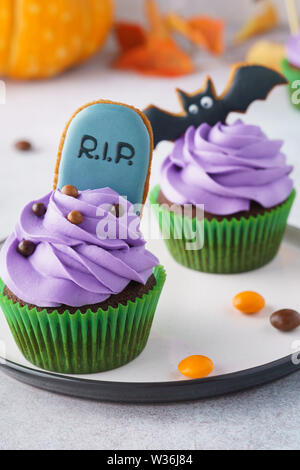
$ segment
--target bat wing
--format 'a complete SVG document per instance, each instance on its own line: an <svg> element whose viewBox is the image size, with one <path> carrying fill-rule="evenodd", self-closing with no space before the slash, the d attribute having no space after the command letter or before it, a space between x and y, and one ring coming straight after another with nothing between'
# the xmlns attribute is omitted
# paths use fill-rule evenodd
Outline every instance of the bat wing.
<svg viewBox="0 0 300 470"><path fill-rule="evenodd" d="M279 73L272 69L263 66L255 65L245 65L241 66L238 66L234 71L228 87L222 97L222 102L225 109L228 114L233 111L238 112L245 112L251 103L256 100L265 100L270 92L275 86L287 84L287 80Z"/></svg>
<svg viewBox="0 0 300 470"><path fill-rule="evenodd" d="M154 106L149 106L144 112L150 122L152 126L154 138L154 146L156 147L157 144L163 140L174 141L184 133L188 125L188 116L179 114L179 115L169 113Z"/></svg>

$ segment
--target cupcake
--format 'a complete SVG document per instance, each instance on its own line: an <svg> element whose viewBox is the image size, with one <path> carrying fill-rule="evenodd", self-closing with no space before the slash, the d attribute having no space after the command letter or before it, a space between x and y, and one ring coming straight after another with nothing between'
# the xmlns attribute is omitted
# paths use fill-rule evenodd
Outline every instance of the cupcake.
<svg viewBox="0 0 300 470"><path fill-rule="evenodd" d="M60 143L53 190L41 199L26 205L13 233L7 240L0 253L0 305L19 349L27 360L36 366L51 371L69 374L85 374L101 372L122 366L137 357L146 346L156 308L165 280L165 273L157 258L147 250L140 229L140 218L136 209L147 197L153 145L150 125L142 113L126 105L99 100L80 108L68 123ZM80 187L73 185L76 179ZM103 151L100 159L100 147Z"/></svg>
<svg viewBox="0 0 300 470"><path fill-rule="evenodd" d="M289 83L288 89L291 100L291 102L296 108L300 109L300 102L297 90L299 87L294 88L293 83L298 80L300 80L300 34L296 34L298 35L291 36L288 41L286 47L286 56L282 63L282 70Z"/></svg>
<svg viewBox="0 0 300 470"><path fill-rule="evenodd" d="M151 194L151 202L156 213L169 251L176 261L189 268L210 273L238 273L253 270L265 265L274 258L277 253L284 235L288 217L295 195L291 178L292 167L287 165L285 155L281 152L282 140L269 140L258 126L244 124L240 119L234 123L227 125L220 122L213 126L202 124L197 128L191 127L176 141L171 153L163 163L161 171L161 185L154 188ZM204 245L193 249L188 242L197 235ZM204 205L204 213L199 209L198 205ZM182 214L187 204L189 209Z"/></svg>
<svg viewBox="0 0 300 470"><path fill-rule="evenodd" d="M0 305L5 315L18 347L28 361L43 369L64 373L93 373L115 368L127 363L140 354L147 342L153 318L165 278L165 274L156 257L146 250L144 240L139 231L140 220L133 210L131 204L109 188L79 192L76 198L55 190L40 200L32 202L25 207L13 233L7 240L0 253L0 270L1 284ZM121 237L109 237L104 230L107 222Z"/></svg>

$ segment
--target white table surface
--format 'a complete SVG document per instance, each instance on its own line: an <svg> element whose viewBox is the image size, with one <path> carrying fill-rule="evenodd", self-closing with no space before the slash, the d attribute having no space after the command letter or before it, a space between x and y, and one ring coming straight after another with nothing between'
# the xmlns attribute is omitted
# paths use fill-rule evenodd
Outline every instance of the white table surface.
<svg viewBox="0 0 300 470"><path fill-rule="evenodd" d="M96 403L59 396L35 389L17 382L0 373L0 449L226 449L300 449L300 390L298 373L276 383L235 395L193 403L153 406L137 406ZM104 67L103 63L109 63L109 53L104 53L79 69L74 70L49 82L33 83L7 83L7 104L0 106L0 179L0 239L5 237L13 227L19 212L27 201L44 195L51 187L59 139L66 121L78 106L96 98L105 98L129 103L142 108L152 101L175 111L179 108L173 90L177 85L188 91L193 91L201 86L207 72L211 73L220 92L225 86L229 72L228 66L231 61L242 59L243 48L229 53L219 61L203 56L199 58L199 72L192 76L174 80L148 79L125 73L121 74ZM277 88L266 102L255 102L243 120L261 125L269 137L285 139L284 149L290 162L297 166L293 178L300 193L299 134L300 113L292 109L288 102L285 89ZM33 153L20 153L14 150L13 142L22 138L28 139L36 146ZM154 158L152 185L158 180L162 155L167 147L163 145ZM290 222L300 226L300 198L294 207Z"/></svg>

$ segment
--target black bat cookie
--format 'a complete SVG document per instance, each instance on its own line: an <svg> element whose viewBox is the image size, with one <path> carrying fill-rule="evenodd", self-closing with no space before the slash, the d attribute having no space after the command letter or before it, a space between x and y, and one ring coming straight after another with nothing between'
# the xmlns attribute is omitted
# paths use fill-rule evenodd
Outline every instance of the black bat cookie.
<svg viewBox="0 0 300 470"><path fill-rule="evenodd" d="M236 112L245 113L250 104L256 100L262 100L266 99L269 93L275 86L280 85L287 84L286 79L279 73L272 69L263 66L255 65L238 64L234 67L226 91L218 97L212 80L208 77L205 84L204 88L193 94L188 94L178 89L177 91L183 110L181 114L173 114L152 105L147 108L144 112L150 121L153 129L155 146L160 142L164 140L174 141L182 135L190 125L197 127L203 123L207 123L212 126L219 122L225 122L228 115L232 112Z"/></svg>

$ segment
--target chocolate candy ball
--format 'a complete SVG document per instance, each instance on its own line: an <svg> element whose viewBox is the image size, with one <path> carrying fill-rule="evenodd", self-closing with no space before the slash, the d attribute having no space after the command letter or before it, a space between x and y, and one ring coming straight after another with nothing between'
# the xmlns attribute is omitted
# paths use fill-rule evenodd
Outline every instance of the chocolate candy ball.
<svg viewBox="0 0 300 470"><path fill-rule="evenodd" d="M46 206L42 203L34 203L32 207L32 212L38 217L43 217L45 214L47 210Z"/></svg>
<svg viewBox="0 0 300 470"><path fill-rule="evenodd" d="M75 198L77 198L79 194L78 190L75 186L69 185L67 185L62 188L61 192L66 195Z"/></svg>
<svg viewBox="0 0 300 470"><path fill-rule="evenodd" d="M25 240L23 240L23 241L19 243L17 250L18 250L18 253L27 258L28 257L30 257L34 252L36 248L36 246L33 242Z"/></svg>
<svg viewBox="0 0 300 470"><path fill-rule="evenodd" d="M77 211L73 211L68 214L67 218L69 222L75 225L80 225L83 221L84 218L81 212Z"/></svg>
<svg viewBox="0 0 300 470"><path fill-rule="evenodd" d="M23 140L21 140L15 143L15 147L17 150L25 152L30 150L32 149L32 145L29 141Z"/></svg>
<svg viewBox="0 0 300 470"><path fill-rule="evenodd" d="M273 313L270 318L270 323L271 321L272 326L279 330L284 332L288 332L293 330L300 326L300 315L297 311L289 309L283 309Z"/></svg>

